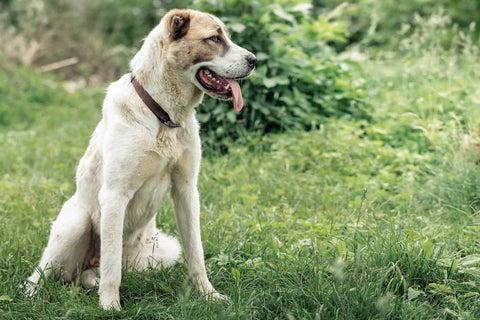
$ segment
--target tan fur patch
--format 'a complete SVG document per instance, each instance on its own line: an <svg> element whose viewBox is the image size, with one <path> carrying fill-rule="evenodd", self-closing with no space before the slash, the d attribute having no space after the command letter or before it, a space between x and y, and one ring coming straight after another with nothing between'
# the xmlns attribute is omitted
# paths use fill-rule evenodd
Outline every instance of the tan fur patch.
<svg viewBox="0 0 480 320"><path fill-rule="evenodd" d="M121 117L124 118L127 123L135 124L139 124L137 117L133 112L128 105L124 104L120 104L122 105L119 105L119 109Z"/></svg>
<svg viewBox="0 0 480 320"><path fill-rule="evenodd" d="M182 67L186 67L205 61L211 60L217 56L222 56L227 52L229 48L226 40L230 38L228 31L224 32L227 29L223 26L220 26L218 22L210 15L193 11L189 16L189 29L181 39L174 41L170 44L178 54L176 56ZM221 41L218 43L208 39L214 36L218 36ZM176 10L171 14L175 15Z"/></svg>
<svg viewBox="0 0 480 320"><path fill-rule="evenodd" d="M166 22L170 36L170 39L173 41L177 40L185 36L189 30L190 26L190 11L186 10L182 10L176 9L177 10L172 10Z"/></svg>

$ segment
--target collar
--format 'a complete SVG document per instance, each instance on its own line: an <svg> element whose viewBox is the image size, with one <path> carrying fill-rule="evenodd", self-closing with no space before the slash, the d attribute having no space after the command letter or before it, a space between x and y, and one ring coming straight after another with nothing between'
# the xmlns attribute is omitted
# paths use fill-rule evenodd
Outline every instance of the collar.
<svg viewBox="0 0 480 320"><path fill-rule="evenodd" d="M167 112L161 107L143 87L135 78L135 77L132 73L131 78L131 82L134 86L135 90L139 96L145 104L155 115L162 123L168 127L173 128L180 127L180 125L173 123Z"/></svg>

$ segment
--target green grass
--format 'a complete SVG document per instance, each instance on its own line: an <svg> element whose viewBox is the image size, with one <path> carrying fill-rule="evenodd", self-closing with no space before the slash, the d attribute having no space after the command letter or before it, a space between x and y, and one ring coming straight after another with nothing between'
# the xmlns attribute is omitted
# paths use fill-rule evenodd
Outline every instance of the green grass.
<svg viewBox="0 0 480 320"><path fill-rule="evenodd" d="M229 154L221 156L209 154L203 160L199 186L202 206L202 231L207 267L211 281L218 290L230 297L230 301L207 302L190 286L185 262L170 269L145 273L124 272L120 291L123 308L121 312L101 311L96 291L49 280L34 299L24 298L20 285L33 271L46 244L50 225L63 203L74 191L74 170L100 115L103 88L69 94L64 91L60 82L20 69L0 72L0 291L0 318L11 319L171 318L184 319L238 318L243 319L474 319L480 317L480 174L476 162L476 147L462 143L465 134L478 141L474 133L480 121L479 110L480 65L466 54L462 58L441 52L430 57L411 55L369 59L363 63L364 71L357 71L358 81L364 81L368 92L367 101L372 107L372 122L330 118L320 129L310 132L289 132L252 141L244 146L231 145ZM178 236L171 201L165 200L158 217L159 227Z"/></svg>

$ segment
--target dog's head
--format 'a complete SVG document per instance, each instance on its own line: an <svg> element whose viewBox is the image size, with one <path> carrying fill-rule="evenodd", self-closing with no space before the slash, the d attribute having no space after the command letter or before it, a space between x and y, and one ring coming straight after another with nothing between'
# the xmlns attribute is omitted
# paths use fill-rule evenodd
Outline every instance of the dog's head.
<svg viewBox="0 0 480 320"><path fill-rule="evenodd" d="M156 28L146 38L144 46L151 51L158 52L157 56L150 54L149 59L158 60L160 69L165 72L167 68L170 72L174 72L182 83L186 82L213 97L219 99L227 100L233 98L235 110L239 112L243 105L242 94L237 80L249 76L257 64L255 55L243 48L233 43L230 38L230 34L221 20L210 14L192 10L182 10L176 9L167 13ZM136 56L132 61L131 65L134 72Z"/></svg>

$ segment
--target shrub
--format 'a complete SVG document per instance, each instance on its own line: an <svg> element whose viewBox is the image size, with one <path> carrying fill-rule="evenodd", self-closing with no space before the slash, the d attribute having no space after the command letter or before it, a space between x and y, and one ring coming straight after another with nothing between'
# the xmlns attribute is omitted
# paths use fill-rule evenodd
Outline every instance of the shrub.
<svg viewBox="0 0 480 320"><path fill-rule="evenodd" d="M366 106L362 101L363 93L360 86L351 77L349 69L355 66L351 61L338 58L336 53L328 44L333 41L344 41L344 30L341 24L329 21L323 17L313 18L310 11L311 5L304 1L277 1L272 4L268 1L262 0L251 1L233 0L222 2L211 0L199 0L194 3L197 8L217 15L224 20L232 33L233 40L256 54L259 61L255 74L241 85L246 107L237 115L231 107L228 111L223 102L208 98L201 106L198 117L201 123L205 142L217 144L226 140L245 137L253 132L261 134L292 128L309 129L319 124L326 117L348 115L359 118L367 117Z"/></svg>

